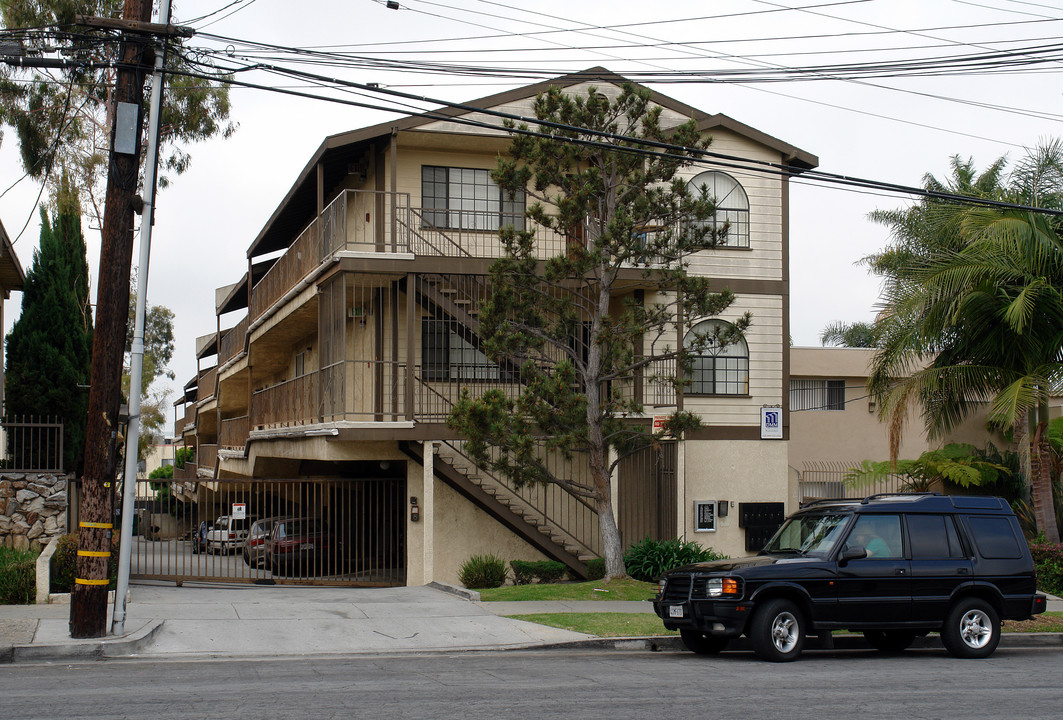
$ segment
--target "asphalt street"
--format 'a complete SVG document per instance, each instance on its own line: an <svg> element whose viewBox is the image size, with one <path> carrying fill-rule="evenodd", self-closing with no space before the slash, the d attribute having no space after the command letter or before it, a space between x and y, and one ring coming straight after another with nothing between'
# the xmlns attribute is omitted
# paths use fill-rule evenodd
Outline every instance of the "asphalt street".
<svg viewBox="0 0 1063 720"><path fill-rule="evenodd" d="M4 716L10 718L315 718L588 718L836 718L911 720L917 718L1059 718L1061 696L1058 679L1063 675L1063 654L1055 650L1001 650L988 660L964 661L951 658L943 650L917 650L889 657L873 651L811 652L793 664L762 663L745 651L706 658L683 652L520 651L254 660L116 660L74 663L32 663L0 666Z"/></svg>

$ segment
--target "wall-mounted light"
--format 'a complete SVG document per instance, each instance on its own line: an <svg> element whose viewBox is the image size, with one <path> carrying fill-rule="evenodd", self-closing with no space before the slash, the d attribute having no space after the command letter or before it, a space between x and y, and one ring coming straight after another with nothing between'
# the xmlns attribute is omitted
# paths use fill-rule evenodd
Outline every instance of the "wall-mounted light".
<svg viewBox="0 0 1063 720"><path fill-rule="evenodd" d="M418 504L418 500L416 496L410 496L410 518L411 522L418 522L420 518L420 509Z"/></svg>
<svg viewBox="0 0 1063 720"><path fill-rule="evenodd" d="M876 404L874 399L870 399L868 402L868 412L873 414L874 413L876 408Z"/></svg>

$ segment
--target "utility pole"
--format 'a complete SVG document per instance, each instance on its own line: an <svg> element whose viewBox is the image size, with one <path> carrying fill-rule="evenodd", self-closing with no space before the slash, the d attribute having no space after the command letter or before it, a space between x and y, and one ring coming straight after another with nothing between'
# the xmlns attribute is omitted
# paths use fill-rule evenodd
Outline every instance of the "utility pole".
<svg viewBox="0 0 1063 720"><path fill-rule="evenodd" d="M116 75L114 124L111 131L111 145L99 268L87 425L78 530L78 553L70 614L71 638L105 637L107 630L107 585L114 517L113 500L116 473L121 381L129 299L129 283L133 243L134 205L138 192L141 117L145 72L150 64L148 36L125 33L120 46L120 63ZM151 0L124 0L123 21L146 24L151 18Z"/></svg>

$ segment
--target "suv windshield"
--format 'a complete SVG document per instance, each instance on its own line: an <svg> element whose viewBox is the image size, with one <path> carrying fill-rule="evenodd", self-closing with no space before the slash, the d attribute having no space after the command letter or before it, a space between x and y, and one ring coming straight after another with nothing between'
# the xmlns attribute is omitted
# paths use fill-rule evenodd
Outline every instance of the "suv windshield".
<svg viewBox="0 0 1063 720"><path fill-rule="evenodd" d="M842 512L841 514L808 514L795 516L787 520L762 550L760 554L792 554L825 556L830 553L838 541L851 514Z"/></svg>

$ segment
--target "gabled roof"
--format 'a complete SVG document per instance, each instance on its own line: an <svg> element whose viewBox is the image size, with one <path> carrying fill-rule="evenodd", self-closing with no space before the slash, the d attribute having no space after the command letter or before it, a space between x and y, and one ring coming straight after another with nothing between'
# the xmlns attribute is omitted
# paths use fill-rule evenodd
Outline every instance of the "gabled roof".
<svg viewBox="0 0 1063 720"><path fill-rule="evenodd" d="M412 130L448 117L456 117L470 113L474 109L487 109L534 97L552 87L566 87L594 81L618 85L632 81L601 67L589 69L462 103L462 107L450 105L421 114L407 116L391 121L327 137L300 173L296 181L248 249L247 256L253 258L286 248L309 223L316 212L316 166L322 164L325 187L335 187L348 173L349 164L359 159L365 151L365 143L389 136L394 132ZM818 164L817 157L722 114L711 115L651 89L651 99L661 106L688 117L693 117L702 131L724 128L778 151L784 162L799 170L815 168Z"/></svg>
<svg viewBox="0 0 1063 720"><path fill-rule="evenodd" d="M22 290L25 282L25 275L14 249L11 241L1 221L0 223L0 293L6 299L11 290Z"/></svg>

